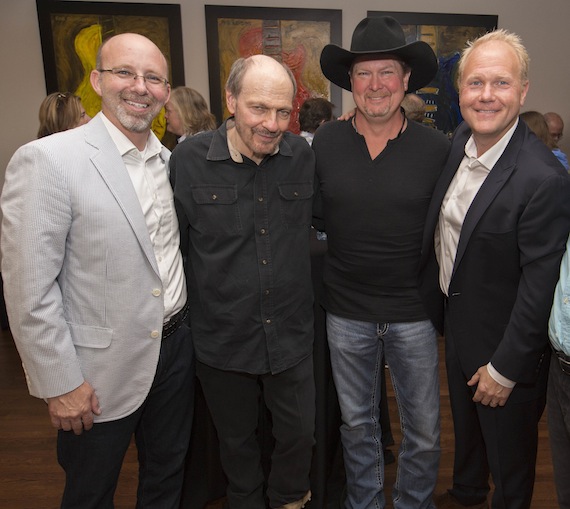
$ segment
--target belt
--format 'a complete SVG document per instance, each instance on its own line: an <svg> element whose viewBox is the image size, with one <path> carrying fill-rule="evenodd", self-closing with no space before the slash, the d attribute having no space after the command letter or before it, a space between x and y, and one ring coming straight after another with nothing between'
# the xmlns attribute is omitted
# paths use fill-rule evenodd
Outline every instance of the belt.
<svg viewBox="0 0 570 509"><path fill-rule="evenodd" d="M177 331L184 322L188 315L189 310L189 306L188 301L181 310L171 317L168 321L164 323L162 331L162 339L165 339Z"/></svg>
<svg viewBox="0 0 570 509"><path fill-rule="evenodd" d="M569 376L570 376L570 356L566 355L564 352L555 350L554 351L561 369L563 373Z"/></svg>

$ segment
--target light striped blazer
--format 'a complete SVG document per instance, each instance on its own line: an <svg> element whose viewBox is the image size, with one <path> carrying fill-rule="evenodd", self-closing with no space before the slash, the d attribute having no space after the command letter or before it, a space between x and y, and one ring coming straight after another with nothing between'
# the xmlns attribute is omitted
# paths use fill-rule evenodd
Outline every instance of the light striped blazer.
<svg viewBox="0 0 570 509"><path fill-rule="evenodd" d="M54 397L76 389L85 379L95 388L102 410L97 422L114 420L127 416L141 406L151 386L159 357L164 307L162 282L140 204L122 159L100 117L96 117L84 126L34 141L18 149L7 167L5 183L0 200L3 217L0 244L2 255L2 274L10 327L24 367L30 394L40 398ZM167 162L170 154L166 147L160 156Z"/></svg>

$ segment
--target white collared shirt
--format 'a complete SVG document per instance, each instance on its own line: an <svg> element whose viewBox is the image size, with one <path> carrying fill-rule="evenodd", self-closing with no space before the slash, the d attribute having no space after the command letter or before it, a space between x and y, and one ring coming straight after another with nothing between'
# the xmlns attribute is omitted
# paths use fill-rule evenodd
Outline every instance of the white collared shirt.
<svg viewBox="0 0 570 509"><path fill-rule="evenodd" d="M168 177L168 169L161 155L163 147L157 137L151 131L144 151L139 151L135 145L101 113L104 123L122 158L140 203L147 227L162 281L164 294L164 320L167 320L183 308L187 298L187 292L181 254L179 248L180 239L178 222L174 206L173 192Z"/></svg>

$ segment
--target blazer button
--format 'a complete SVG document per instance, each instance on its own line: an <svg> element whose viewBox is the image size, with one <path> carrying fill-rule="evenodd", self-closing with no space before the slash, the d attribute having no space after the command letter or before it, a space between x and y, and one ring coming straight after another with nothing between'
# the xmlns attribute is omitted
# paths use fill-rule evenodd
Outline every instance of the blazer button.
<svg viewBox="0 0 570 509"><path fill-rule="evenodd" d="M158 297L161 295L161 290L157 288L155 289L153 289L152 294L153 296Z"/></svg>
<svg viewBox="0 0 570 509"><path fill-rule="evenodd" d="M160 335L159 331L155 330L153 330L150 335L152 339L156 339L160 337Z"/></svg>

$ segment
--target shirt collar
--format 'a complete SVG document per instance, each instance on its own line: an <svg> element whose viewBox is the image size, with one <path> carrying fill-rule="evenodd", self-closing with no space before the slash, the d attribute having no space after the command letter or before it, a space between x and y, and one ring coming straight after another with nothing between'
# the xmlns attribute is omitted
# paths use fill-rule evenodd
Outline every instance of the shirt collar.
<svg viewBox="0 0 570 509"><path fill-rule="evenodd" d="M137 153L143 155L145 159L152 157L160 153L162 149L162 145L154 133L151 131L148 138L144 152L139 151L135 145L129 140L123 132L121 132L101 111L101 118L108 131L111 138L117 147L122 158L128 153Z"/></svg>
<svg viewBox="0 0 570 509"><path fill-rule="evenodd" d="M503 137L481 156L477 158L477 148L472 134L465 145L465 155L471 159L477 159L481 165L482 165L490 171L501 157L512 137L518 125L519 120L517 119L513 126L503 135Z"/></svg>

